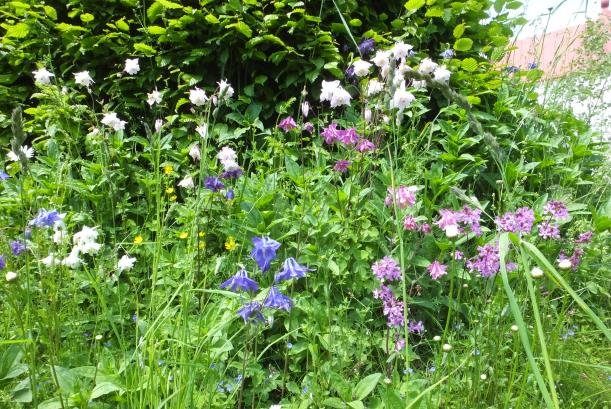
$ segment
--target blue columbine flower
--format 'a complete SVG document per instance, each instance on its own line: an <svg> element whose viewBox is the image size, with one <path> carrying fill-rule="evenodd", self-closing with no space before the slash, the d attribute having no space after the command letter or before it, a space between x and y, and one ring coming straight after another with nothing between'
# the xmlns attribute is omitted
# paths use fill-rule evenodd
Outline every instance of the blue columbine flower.
<svg viewBox="0 0 611 409"><path fill-rule="evenodd" d="M6 266L5 256L4 255L0 255L0 270L3 270Z"/></svg>
<svg viewBox="0 0 611 409"><path fill-rule="evenodd" d="M258 302L254 301L253 302L247 303L240 309L236 313L243 318L246 323L250 321L259 321L263 322L265 319L261 312L262 305Z"/></svg>
<svg viewBox="0 0 611 409"><path fill-rule="evenodd" d="M246 270L242 268L232 277L221 284L220 288L226 289L228 286L231 291L236 292L239 290L244 291L257 291L259 287L258 286L257 282L249 278Z"/></svg>
<svg viewBox="0 0 611 409"><path fill-rule="evenodd" d="M0 180L5 180L9 178L10 178L10 176L2 170L0 170Z"/></svg>
<svg viewBox="0 0 611 409"><path fill-rule="evenodd" d="M227 200L233 200L235 196L234 191L233 189L228 189L225 195L225 196Z"/></svg>
<svg viewBox="0 0 611 409"><path fill-rule="evenodd" d="M375 45L375 41L373 38L369 38L364 40L358 45L358 49L360 53L363 57L366 56L372 52L373 52Z"/></svg>
<svg viewBox="0 0 611 409"><path fill-rule="evenodd" d="M268 294L268 295L263 304L265 307L281 309L288 311L292 308L293 302L290 298L284 295L274 286L272 286Z"/></svg>
<svg viewBox="0 0 611 409"><path fill-rule="evenodd" d="M299 264L297 262L294 258L291 257L286 259L283 265L283 270L275 275L275 279L274 282L277 283L284 280L296 279L304 277L307 271L313 271L313 270Z"/></svg>
<svg viewBox="0 0 611 409"><path fill-rule="evenodd" d="M528 64L528 69L532 70L537 68L538 66L538 64L536 62L532 62Z"/></svg>
<svg viewBox="0 0 611 409"><path fill-rule="evenodd" d="M449 59L453 57L454 57L454 52L452 49L448 49L439 54L441 57L445 59Z"/></svg>
<svg viewBox="0 0 611 409"><path fill-rule="evenodd" d="M206 177L204 183L205 188L206 188L214 192L216 192L224 188L225 186L218 178L214 177Z"/></svg>
<svg viewBox="0 0 611 409"><path fill-rule="evenodd" d="M276 250L280 247L280 243L266 236L264 237L253 237L252 241L254 246L254 248L251 253L251 257L255 260L262 272L269 270L271 261L277 258L276 254Z"/></svg>
<svg viewBox="0 0 611 409"><path fill-rule="evenodd" d="M18 256L26 250L26 248L25 244L18 240L11 242L10 245L12 253L14 256Z"/></svg>
<svg viewBox="0 0 611 409"><path fill-rule="evenodd" d="M40 228L45 227L52 227L56 223L62 221L64 215L61 215L55 210L48 211L42 207L39 211L37 216L28 223L29 226L35 226Z"/></svg>
<svg viewBox="0 0 611 409"><path fill-rule="evenodd" d="M221 178L226 179L236 179L243 174L243 170L241 168L237 167L237 168L226 170L221 174Z"/></svg>

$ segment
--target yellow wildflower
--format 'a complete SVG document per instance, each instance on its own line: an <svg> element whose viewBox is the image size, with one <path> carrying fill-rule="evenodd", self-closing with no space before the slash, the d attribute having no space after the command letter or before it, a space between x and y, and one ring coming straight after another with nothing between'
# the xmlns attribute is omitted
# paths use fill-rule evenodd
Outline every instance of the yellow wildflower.
<svg viewBox="0 0 611 409"><path fill-rule="evenodd" d="M235 238L231 236L229 236L226 241L225 244L225 249L229 251L233 251L237 246L236 241L235 243Z"/></svg>
<svg viewBox="0 0 611 409"><path fill-rule="evenodd" d="M177 196L175 195L170 196L170 201L175 201L177 200Z"/></svg>
<svg viewBox="0 0 611 409"><path fill-rule="evenodd" d="M200 241L198 244L198 248L201 250L205 248L206 246L206 245L205 241Z"/></svg>
<svg viewBox="0 0 611 409"><path fill-rule="evenodd" d="M163 171L165 174L169 174L173 172L173 166L171 165L166 165L163 167Z"/></svg>
<svg viewBox="0 0 611 409"><path fill-rule="evenodd" d="M172 187L168 187L169 188L166 188L165 192L167 193L165 194L170 194L174 193L174 188Z"/></svg>
<svg viewBox="0 0 611 409"><path fill-rule="evenodd" d="M134 244L141 244L143 241L143 237L140 235L136 235L138 236L135 236L134 240Z"/></svg>
<svg viewBox="0 0 611 409"><path fill-rule="evenodd" d="M188 236L188 232L184 231L180 233L179 236L180 239L186 239Z"/></svg>
<svg viewBox="0 0 611 409"><path fill-rule="evenodd" d="M205 236L206 233L202 231L200 231L199 230L198 235L200 238Z"/></svg>

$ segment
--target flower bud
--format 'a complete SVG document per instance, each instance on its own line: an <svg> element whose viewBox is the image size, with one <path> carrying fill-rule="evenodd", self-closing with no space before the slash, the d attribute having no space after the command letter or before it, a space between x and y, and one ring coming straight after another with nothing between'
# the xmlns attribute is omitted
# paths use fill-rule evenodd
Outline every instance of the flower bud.
<svg viewBox="0 0 611 409"><path fill-rule="evenodd" d="M569 269L572 267L572 263L571 263L570 259L564 259L558 262L558 266L559 268L564 270Z"/></svg>
<svg viewBox="0 0 611 409"><path fill-rule="evenodd" d="M530 273L532 278L539 278L543 276L544 274L544 273L540 268L536 267L534 267L531 271Z"/></svg>
<svg viewBox="0 0 611 409"><path fill-rule="evenodd" d="M7 282L11 282L15 280L17 278L17 274L15 273L16 272L8 271L5 276Z"/></svg>

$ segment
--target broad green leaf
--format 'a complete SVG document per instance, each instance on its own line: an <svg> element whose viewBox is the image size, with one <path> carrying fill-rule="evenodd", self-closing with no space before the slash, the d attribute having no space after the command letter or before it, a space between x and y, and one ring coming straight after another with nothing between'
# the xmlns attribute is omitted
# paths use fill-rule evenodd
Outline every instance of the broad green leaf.
<svg viewBox="0 0 611 409"><path fill-rule="evenodd" d="M472 40L468 38L460 38L454 43L454 47L453 48L458 51L467 51L471 49L473 44Z"/></svg>
<svg viewBox="0 0 611 409"><path fill-rule="evenodd" d="M460 38L464 34L465 28L465 24L463 24L461 23L454 28L453 32L453 36L456 38Z"/></svg>
<svg viewBox="0 0 611 409"><path fill-rule="evenodd" d="M63 32L80 31L85 32L89 31L86 28L65 23L60 23L56 25L55 24L55 28L60 31Z"/></svg>
<svg viewBox="0 0 611 409"><path fill-rule="evenodd" d="M152 47L146 44L142 43L135 43L133 46L135 50L135 51L140 52L146 55L146 56L150 56L156 54L157 51Z"/></svg>
<svg viewBox="0 0 611 409"><path fill-rule="evenodd" d="M226 28L233 28L237 31L245 36L245 37L250 38L252 37L252 30L247 24L242 21L239 21L239 22L227 25Z"/></svg>
<svg viewBox="0 0 611 409"><path fill-rule="evenodd" d="M152 35L162 35L166 33L166 29L163 27L155 25L150 25L152 26L148 26L147 29L148 33Z"/></svg>
<svg viewBox="0 0 611 409"><path fill-rule="evenodd" d="M43 8L45 12L46 15L53 20L57 20L57 13L56 9L51 6L45 5Z"/></svg>
<svg viewBox="0 0 611 409"><path fill-rule="evenodd" d="M158 3L161 5L165 8L170 9L182 9L183 7L182 5L168 0L156 0L156 3Z"/></svg>
<svg viewBox="0 0 611 409"><path fill-rule="evenodd" d="M4 36L8 38L24 38L28 35L29 31L29 25L21 22L14 25L3 26L6 30Z"/></svg>
<svg viewBox="0 0 611 409"><path fill-rule="evenodd" d="M342 409L346 408L346 404L341 400L339 398L333 397L332 398L328 398L323 401L322 404L328 407L340 409Z"/></svg>
<svg viewBox="0 0 611 409"><path fill-rule="evenodd" d="M424 6L425 4L425 0L408 0L404 5L405 8L409 11L415 11Z"/></svg>
<svg viewBox="0 0 611 409"><path fill-rule="evenodd" d="M354 401L348 402L347 404L350 408L357 409L365 409L365 407L362 401L358 400L356 400Z"/></svg>
<svg viewBox="0 0 611 409"><path fill-rule="evenodd" d="M478 105L481 103L481 99L477 96L475 96L469 95L471 96L467 96L467 101L472 105Z"/></svg>
<svg viewBox="0 0 611 409"><path fill-rule="evenodd" d="M213 24L219 24L220 22L220 20L215 16L211 14L207 14L205 17L205 20L210 23Z"/></svg>
<svg viewBox="0 0 611 409"><path fill-rule="evenodd" d="M471 72L475 71L477 69L478 65L477 61L473 58L469 57L470 58L466 58L461 61L461 68L466 71Z"/></svg>
<svg viewBox="0 0 611 409"><path fill-rule="evenodd" d="M104 381L97 384L94 388L91 393L90 399L95 399L101 396L109 394L115 392L121 392L124 390L121 386L108 381Z"/></svg>
<svg viewBox="0 0 611 409"><path fill-rule="evenodd" d="M128 23L126 22L124 18L121 19L115 22L115 24L118 29L125 32L128 32L130 28Z"/></svg>
<svg viewBox="0 0 611 409"><path fill-rule="evenodd" d="M381 373L375 373L366 377L359 382L354 389L353 396L358 400L362 400L370 394L374 390L382 375Z"/></svg>
<svg viewBox="0 0 611 409"><path fill-rule="evenodd" d="M79 16L82 22L87 23L95 20L95 16L89 13L84 13Z"/></svg>
<svg viewBox="0 0 611 409"><path fill-rule="evenodd" d="M429 8L425 14L425 17L435 17L439 18L443 16L444 12L443 9L442 9L438 7L431 7L433 8Z"/></svg>

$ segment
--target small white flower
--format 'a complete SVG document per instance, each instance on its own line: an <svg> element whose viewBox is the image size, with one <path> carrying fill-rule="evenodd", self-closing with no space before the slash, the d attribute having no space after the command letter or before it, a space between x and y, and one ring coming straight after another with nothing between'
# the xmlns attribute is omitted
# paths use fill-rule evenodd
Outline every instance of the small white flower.
<svg viewBox="0 0 611 409"><path fill-rule="evenodd" d="M391 51L395 59L397 60L406 58L411 50L413 49L413 45L406 44L400 41L401 42L394 43L396 44L392 47Z"/></svg>
<svg viewBox="0 0 611 409"><path fill-rule="evenodd" d="M110 127L116 131L121 131L125 129L125 127L126 121L123 121L118 118L116 113L114 112L109 112L111 113L106 113L101 121L101 123L109 127Z"/></svg>
<svg viewBox="0 0 611 409"><path fill-rule="evenodd" d="M155 122L154 127L156 132L159 132L161 129L164 123L165 122L161 119L157 119Z"/></svg>
<svg viewBox="0 0 611 409"><path fill-rule="evenodd" d="M429 58L424 58L420 63L419 68L419 72L423 73L424 74L429 74L436 70L438 66L438 64L434 62Z"/></svg>
<svg viewBox="0 0 611 409"><path fill-rule="evenodd" d="M95 340L99 341L103 339L103 335L99 334L95 336Z"/></svg>
<svg viewBox="0 0 611 409"><path fill-rule="evenodd" d="M131 258L127 255L123 255L119 261L118 260L117 269L120 272L127 271L132 269L136 261L136 258Z"/></svg>
<svg viewBox="0 0 611 409"><path fill-rule="evenodd" d="M95 82L94 81L90 75L88 71L81 71L83 72L74 73L75 80L76 84L81 85L87 87L88 87Z"/></svg>
<svg viewBox="0 0 611 409"><path fill-rule="evenodd" d="M54 77L54 74L50 72L45 68L43 67L36 71L31 72L34 74L35 81L40 83L43 84L50 84L51 77Z"/></svg>
<svg viewBox="0 0 611 409"><path fill-rule="evenodd" d="M414 95L409 92L405 90L405 82L402 82L398 89L396 89L393 98L390 102L390 109L396 108L401 112L412 103L415 99Z"/></svg>
<svg viewBox="0 0 611 409"><path fill-rule="evenodd" d="M390 72L391 68L390 64L388 64L381 67L380 72L381 77L385 79L387 78Z"/></svg>
<svg viewBox="0 0 611 409"><path fill-rule="evenodd" d="M237 162L237 155L234 150L230 148L225 146L219 151L217 155L217 159L221 162L224 167L226 171L235 169L238 167Z"/></svg>
<svg viewBox="0 0 611 409"><path fill-rule="evenodd" d="M230 99L234 94L234 90L229 83L225 80L221 80L221 81L216 83L219 85L219 97L220 97L226 100Z"/></svg>
<svg viewBox="0 0 611 409"><path fill-rule="evenodd" d="M487 375L485 374L481 374L480 377L481 380L484 381L487 379Z"/></svg>
<svg viewBox="0 0 611 409"><path fill-rule="evenodd" d="M390 122L390 117L386 116L388 115L383 115L382 118L383 123L385 124L389 124Z"/></svg>
<svg viewBox="0 0 611 409"><path fill-rule="evenodd" d="M78 252L89 254L93 254L100 250L101 245L95 242L97 239L99 234L96 229L96 227L91 228L87 226L83 226L81 231L73 235L73 241L74 245L73 252L76 250L78 256Z"/></svg>
<svg viewBox="0 0 611 409"><path fill-rule="evenodd" d="M70 268L75 268L79 267L82 262L82 261L79 256L79 252L78 247L74 246L72 250L68 256L61 261L61 264L66 266Z"/></svg>
<svg viewBox="0 0 611 409"><path fill-rule="evenodd" d="M162 94L157 90L155 90L150 93L147 94L147 102L151 107L155 104L160 104L162 101Z"/></svg>
<svg viewBox="0 0 611 409"><path fill-rule="evenodd" d="M271 409L281 409L281 405L277 404L273 404L275 405L271 405L270 408Z"/></svg>
<svg viewBox="0 0 611 409"><path fill-rule="evenodd" d="M456 225L449 225L445 227L445 231L446 237L451 238L458 236L459 232L458 226Z"/></svg>
<svg viewBox="0 0 611 409"><path fill-rule="evenodd" d="M412 87L416 89L425 89L426 87L426 81L424 80L413 80L412 83Z"/></svg>
<svg viewBox="0 0 611 409"><path fill-rule="evenodd" d="M445 352L448 352L452 350L452 346L451 345L446 343L442 346L442 350Z"/></svg>
<svg viewBox="0 0 611 409"><path fill-rule="evenodd" d="M351 97L349 93L344 89L340 86L334 92L331 99L330 104L331 108L335 108L335 107L344 105L349 106L350 104Z"/></svg>
<svg viewBox="0 0 611 409"><path fill-rule="evenodd" d="M452 73L448 70L447 70L445 66L442 66L435 69L433 74L435 80L443 82L448 82Z"/></svg>
<svg viewBox="0 0 611 409"><path fill-rule="evenodd" d="M301 105L302 114L304 118L307 118L309 114L310 108L310 106L308 102L306 101L304 101Z"/></svg>
<svg viewBox="0 0 611 409"><path fill-rule="evenodd" d="M7 282L11 282L13 281L17 278L17 274L15 272L9 271L8 271L5 276L5 278Z"/></svg>
<svg viewBox="0 0 611 409"><path fill-rule="evenodd" d="M373 79L369 81L367 88L367 96L370 97L377 94L382 91L384 87L383 83L375 79Z"/></svg>
<svg viewBox="0 0 611 409"><path fill-rule="evenodd" d="M510 327L511 331L516 332L518 331L519 327L515 324Z"/></svg>
<svg viewBox="0 0 611 409"><path fill-rule="evenodd" d="M331 101L331 100L336 89L340 86L340 82L339 80L331 81L324 81L323 79L322 83L322 87L320 97L320 101L322 102L327 101Z"/></svg>
<svg viewBox="0 0 611 409"><path fill-rule="evenodd" d="M389 60L391 52L389 51L381 50L377 50L376 54L372 60L373 62L376 66L381 68L389 65Z"/></svg>
<svg viewBox="0 0 611 409"><path fill-rule="evenodd" d="M437 335L433 337L433 341L437 342L441 341L441 336Z"/></svg>
<svg viewBox="0 0 611 409"><path fill-rule="evenodd" d="M194 145L193 145L189 151L189 155L191 156L194 161L199 161L201 158L201 153L199 147L200 146L196 144Z"/></svg>
<svg viewBox="0 0 611 409"><path fill-rule="evenodd" d="M544 273L540 268L536 267L534 267L531 271L530 273L532 278L539 278L543 276L544 274Z"/></svg>
<svg viewBox="0 0 611 409"><path fill-rule="evenodd" d="M19 147L20 154L21 152L26 158L27 159L31 159L34 155L35 152L33 148L26 145ZM12 161L15 162L19 161L19 155L12 151L8 151L7 158Z"/></svg>
<svg viewBox="0 0 611 409"><path fill-rule="evenodd" d="M372 116L372 110L370 108L366 108L364 112L364 118L367 123L371 122Z"/></svg>
<svg viewBox="0 0 611 409"><path fill-rule="evenodd" d="M201 138L203 138L207 137L208 131L208 124L201 124L195 129L198 134L199 134Z"/></svg>
<svg viewBox="0 0 611 409"><path fill-rule="evenodd" d="M558 266L559 268L564 270L569 269L572 267L572 263L571 263L570 259L564 259L558 262Z"/></svg>
<svg viewBox="0 0 611 409"><path fill-rule="evenodd" d="M192 104L196 105L197 106L201 106L205 104L208 100L208 98L204 90L201 89L197 87L193 88L195 89L190 90L190 94L189 98Z"/></svg>
<svg viewBox="0 0 611 409"><path fill-rule="evenodd" d="M134 59L127 59L126 58L124 71L129 74L132 75L137 74L140 70L139 64L139 60L140 59L136 58Z"/></svg>
<svg viewBox="0 0 611 409"><path fill-rule="evenodd" d="M42 262L45 266L50 267L56 265L57 265L62 261L54 257L54 256L53 252L46 257L41 260L41 264Z"/></svg>
<svg viewBox="0 0 611 409"><path fill-rule="evenodd" d="M352 68L353 66L354 73L356 76L361 77L368 75L370 67L372 66L372 64L366 61L362 60L358 60L353 63Z"/></svg>
<svg viewBox="0 0 611 409"><path fill-rule="evenodd" d="M178 184L178 186L188 189L191 189L195 187L193 179L190 175L187 175L186 177L181 180Z"/></svg>

